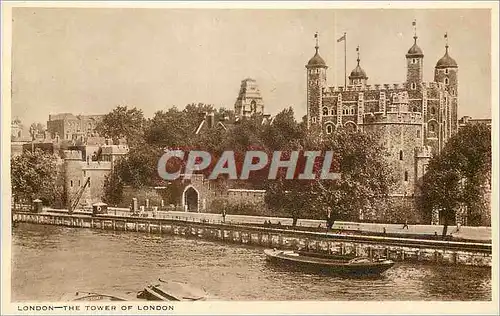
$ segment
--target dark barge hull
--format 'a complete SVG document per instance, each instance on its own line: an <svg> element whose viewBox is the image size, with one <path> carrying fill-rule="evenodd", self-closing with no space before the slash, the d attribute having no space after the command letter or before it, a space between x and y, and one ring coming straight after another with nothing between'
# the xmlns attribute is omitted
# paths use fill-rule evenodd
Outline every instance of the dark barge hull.
<svg viewBox="0 0 500 316"><path fill-rule="evenodd" d="M343 259L339 257L323 255L315 255L298 252L288 252L277 250L266 249L265 252L267 261L283 265L287 265L295 267L299 267L320 272L324 272L337 274L354 275L378 275L391 268L394 264L394 262L389 260L374 260L366 259L365 261L353 262L349 259Z"/></svg>

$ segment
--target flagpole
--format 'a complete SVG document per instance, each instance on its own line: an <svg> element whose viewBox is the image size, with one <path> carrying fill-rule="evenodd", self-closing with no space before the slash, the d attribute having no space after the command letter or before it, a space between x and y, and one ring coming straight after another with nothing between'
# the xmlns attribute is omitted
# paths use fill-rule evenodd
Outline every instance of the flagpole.
<svg viewBox="0 0 500 316"><path fill-rule="evenodd" d="M346 58L346 44L347 40L346 36L346 32L344 32L344 75L345 83L344 88L347 88L347 76L346 63L347 65Z"/></svg>

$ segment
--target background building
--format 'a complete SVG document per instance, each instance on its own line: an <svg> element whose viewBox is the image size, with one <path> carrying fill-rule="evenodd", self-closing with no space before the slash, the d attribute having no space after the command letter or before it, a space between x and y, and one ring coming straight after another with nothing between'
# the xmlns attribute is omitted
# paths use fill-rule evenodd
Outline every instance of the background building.
<svg viewBox="0 0 500 316"><path fill-rule="evenodd" d="M76 116L70 113L60 113L62 114L49 115L49 119L47 122L47 129L51 135L52 138L59 137L66 140L72 140L95 134L95 128L102 119L104 115L78 115Z"/></svg>
<svg viewBox="0 0 500 316"><path fill-rule="evenodd" d="M255 79L248 78L243 80L242 79L240 90L234 107L235 111L235 115L239 117L248 117L254 114L264 114L264 105L262 97L258 86Z"/></svg>

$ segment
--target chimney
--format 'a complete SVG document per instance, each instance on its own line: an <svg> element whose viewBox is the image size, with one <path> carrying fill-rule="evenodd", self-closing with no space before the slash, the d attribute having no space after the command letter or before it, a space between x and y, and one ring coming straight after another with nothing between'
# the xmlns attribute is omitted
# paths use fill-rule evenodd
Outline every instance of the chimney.
<svg viewBox="0 0 500 316"><path fill-rule="evenodd" d="M207 117L208 128L213 128L215 124L215 117L213 112L211 113L209 113Z"/></svg>

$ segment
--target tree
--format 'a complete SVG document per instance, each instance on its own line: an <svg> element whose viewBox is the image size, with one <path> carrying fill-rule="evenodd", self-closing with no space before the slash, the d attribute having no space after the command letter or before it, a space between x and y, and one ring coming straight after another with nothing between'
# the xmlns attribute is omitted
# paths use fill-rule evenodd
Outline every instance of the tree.
<svg viewBox="0 0 500 316"><path fill-rule="evenodd" d="M446 236L448 225L459 207L463 205L467 207L468 215L472 220L471 224L479 224L481 220L481 214L488 210L485 201L485 196L491 185L491 128L484 124L476 124L474 125L467 125L459 130L459 132L449 139L441 153L430 160L427 172L423 178L418 199L418 204L421 209L429 214L434 210L440 210L444 225L442 237Z"/></svg>
<svg viewBox="0 0 500 316"><path fill-rule="evenodd" d="M30 126L30 130L34 131L35 135L43 133L45 131L45 127L44 124L40 123L32 123Z"/></svg>
<svg viewBox="0 0 500 316"><path fill-rule="evenodd" d="M334 153L330 171L341 173L341 179L332 180L316 178L312 180L300 180L296 178L292 180L284 180L282 174L279 182L270 185L265 197L270 207L279 208L280 203L288 210L293 218L300 215L300 212L307 212L310 217L326 219L329 227L338 219L355 220L359 219L359 212L370 207L379 200L387 196L390 188L395 182L392 170L385 158L385 150L376 140L374 136L359 132L349 132L341 130L330 135L317 139L308 136L304 143L304 150L312 150L325 152L330 150ZM317 158L313 169L316 174L320 173L323 166L322 158ZM298 166L303 166L304 162L299 161ZM302 170L296 170L297 174Z"/></svg>
<svg viewBox="0 0 500 316"><path fill-rule="evenodd" d="M37 148L34 152L26 151L21 155L11 158L11 176L12 192L15 198L15 202L27 201L31 202L35 199L41 199L44 205L53 205L58 201L63 201L63 189L57 180L58 170L55 157L46 153Z"/></svg>
<svg viewBox="0 0 500 316"><path fill-rule="evenodd" d="M102 136L112 139L114 143L118 143L119 139L125 138L128 145L132 147L136 144L142 142L142 138L144 133L144 125L145 121L142 110L135 108L128 109L127 106L117 106L113 111L103 116L102 121L97 124L96 131Z"/></svg>
<svg viewBox="0 0 500 316"><path fill-rule="evenodd" d="M110 174L106 175L104 182L104 194L103 201L111 205L117 205L122 201L123 197L123 188L124 184L119 173L118 169L114 169Z"/></svg>
<svg viewBox="0 0 500 316"><path fill-rule="evenodd" d="M323 150L330 150L334 152L333 167L341 173L341 180L323 180L318 182L319 190L318 194L319 202L332 208L331 220L332 224L336 216L351 220L358 220L361 211L371 207L381 199L386 198L392 185L396 183L393 171L385 157L386 149L379 143L374 135L361 132L350 132L342 129L330 135L323 142Z"/></svg>
<svg viewBox="0 0 500 316"><path fill-rule="evenodd" d="M297 123L294 117L294 112L292 108L288 108L283 110L275 116L273 123L265 126L262 131L262 141L270 150L281 150L289 147L290 144L295 143L299 143L304 140L306 132L303 125Z"/></svg>
<svg viewBox="0 0 500 316"><path fill-rule="evenodd" d="M308 217L316 215L311 212L311 207L314 203L315 194L311 191L313 182L305 180L287 180L281 177L274 181L270 181L264 199L267 205L272 209L276 211L280 211L292 217L292 226L295 227L299 218Z"/></svg>

